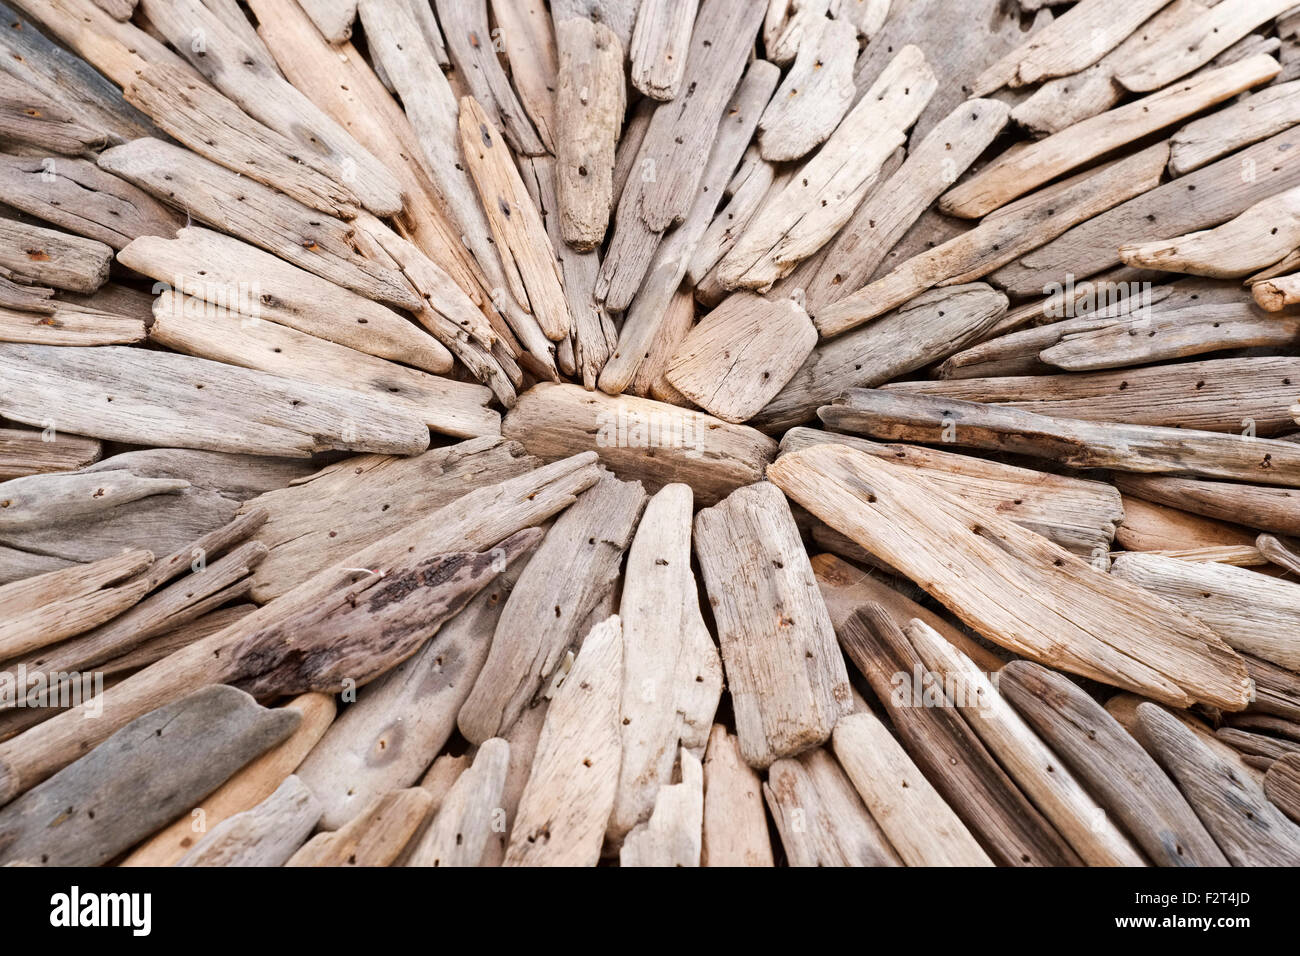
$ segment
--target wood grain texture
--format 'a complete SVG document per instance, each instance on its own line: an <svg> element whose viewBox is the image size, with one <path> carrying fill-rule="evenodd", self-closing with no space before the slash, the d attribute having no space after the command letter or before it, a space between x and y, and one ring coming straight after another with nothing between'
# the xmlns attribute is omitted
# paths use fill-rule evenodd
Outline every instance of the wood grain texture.
<svg viewBox="0 0 1300 956"><path fill-rule="evenodd" d="M0 811L0 857L4 862L25 861L40 865L103 865L195 804L255 757L286 738L299 723L299 715L288 710L267 711L246 694L228 686L210 686L176 700L129 723L90 752Z"/></svg>
<svg viewBox="0 0 1300 956"><path fill-rule="evenodd" d="M1172 175L1180 176L1200 168L1243 147L1258 142L1300 123L1300 82L1291 81L1273 85L1243 98L1229 106L1189 123L1174 134L1171 140L1172 149L1169 168Z"/></svg>
<svg viewBox="0 0 1300 956"><path fill-rule="evenodd" d="M1289 755L1276 761L1265 774L1264 791L1270 801L1295 822L1300 823L1300 755Z"/></svg>
<svg viewBox="0 0 1300 956"><path fill-rule="evenodd" d="M477 866L491 834L505 824L498 806L505 783L510 745L503 739L493 737L479 745L469 768L461 774L445 795L432 823L413 850L407 866L450 867Z"/></svg>
<svg viewBox="0 0 1300 956"><path fill-rule="evenodd" d="M701 866L724 867L732 866L769 867L774 865L764 808L760 776L744 760L740 752L738 739L727 731L724 725L715 724L710 734L703 766L704 778Z"/></svg>
<svg viewBox="0 0 1300 956"><path fill-rule="evenodd" d="M390 865L404 849L418 826L428 813L434 799L428 791L419 787L391 791L374 798L361 813L338 830L319 833L300 848L284 865L290 867L380 867Z"/></svg>
<svg viewBox="0 0 1300 956"><path fill-rule="evenodd" d="M491 0L491 11L500 31L500 35L510 67L510 77L517 95L533 126L544 150L552 155L556 154L555 132L558 122L556 102L558 85L559 57L551 16L542 0Z"/></svg>
<svg viewBox="0 0 1300 956"><path fill-rule="evenodd" d="M1244 709L1250 693L1244 663L1211 631L1173 605L1106 574L1054 544L1000 516L924 485L900 468L844 446L823 445L782 457L768 469L769 478L801 505L922 586L981 636L1032 659L1183 706L1197 700L1230 710Z"/></svg>
<svg viewBox="0 0 1300 956"><path fill-rule="evenodd" d="M1226 858L1180 792L1138 742L1095 700L1063 675L1028 661L1012 661L999 674L998 689L1081 779L1106 810L1124 827L1155 865L1162 866L1225 866Z"/></svg>
<svg viewBox="0 0 1300 956"><path fill-rule="evenodd" d="M255 806L220 822L175 865L182 867L274 867L284 865L313 832L320 815L320 806L311 793L296 776L290 775L271 795Z"/></svg>
<svg viewBox="0 0 1300 956"><path fill-rule="evenodd" d="M119 441L302 458L329 448L412 455L428 448L428 428L419 418L361 392L300 382L185 356L118 346L91 348L20 345L0 345L0 366L9 384L0 394L0 409L8 419L38 424L51 420L73 431Z"/></svg>
<svg viewBox="0 0 1300 956"><path fill-rule="evenodd" d="M787 162L801 159L831 136L853 104L856 91L852 80L854 64L858 55L857 28L846 19L821 19L814 29L814 34L801 43L793 66L774 95L760 121L758 141L762 158L770 162Z"/></svg>
<svg viewBox="0 0 1300 956"><path fill-rule="evenodd" d="M608 819L614 805L621 751L619 709L622 680L623 639L617 615L597 625L588 634L568 676L550 702L531 771L522 795L503 866L594 866L598 861Z"/></svg>
<svg viewBox="0 0 1300 956"><path fill-rule="evenodd" d="M34 284L83 293L92 293L106 282L112 257L112 248L102 242L6 218L0 218L0 268L6 277L27 284Z"/></svg>
<svg viewBox="0 0 1300 956"><path fill-rule="evenodd" d="M779 758L791 756L827 741L837 719L851 708L847 671L834 643L834 631L787 503L774 484L762 483L741 489L696 516L695 547L717 627L743 755L752 766L763 768Z"/></svg>
<svg viewBox="0 0 1300 956"><path fill-rule="evenodd" d="M647 820L639 824L627 835L620 852L620 867L697 867L701 865L704 803L703 784L703 771L700 759L683 747L679 756L679 782L662 784L655 799L653 812Z"/></svg>

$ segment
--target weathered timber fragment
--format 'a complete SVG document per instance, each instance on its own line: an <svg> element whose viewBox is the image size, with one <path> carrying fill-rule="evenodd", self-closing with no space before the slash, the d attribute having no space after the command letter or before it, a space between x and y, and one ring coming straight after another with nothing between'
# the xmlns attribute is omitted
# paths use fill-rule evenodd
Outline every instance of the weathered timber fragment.
<svg viewBox="0 0 1300 956"><path fill-rule="evenodd" d="M702 766L699 758L683 747L679 754L680 782L662 784L655 798L653 812L647 820L639 824L627 835L620 852L620 867L697 867L701 865L704 803Z"/></svg>
<svg viewBox="0 0 1300 956"><path fill-rule="evenodd" d="M763 800L761 778L742 758L737 737L728 733L724 725L715 724L711 730L704 762L704 796L700 866L726 867L730 866L769 867L774 865Z"/></svg>
<svg viewBox="0 0 1300 956"><path fill-rule="evenodd" d="M176 865L183 867L274 867L284 865L310 836L320 818L320 806L308 788L295 776L291 775L267 798L251 808L228 818L210 830Z"/></svg>
<svg viewBox="0 0 1300 956"><path fill-rule="evenodd" d="M406 866L451 867L477 866L492 832L497 809L505 783L510 748L506 740L494 737L483 742L476 750L471 766L461 774L445 795L433 821L414 848Z"/></svg>
<svg viewBox="0 0 1300 956"><path fill-rule="evenodd" d="M434 797L420 786L392 791L375 797L359 815L337 830L319 833L299 849L284 865L290 867L381 867L391 865L407 845L415 831L429 813Z"/></svg>

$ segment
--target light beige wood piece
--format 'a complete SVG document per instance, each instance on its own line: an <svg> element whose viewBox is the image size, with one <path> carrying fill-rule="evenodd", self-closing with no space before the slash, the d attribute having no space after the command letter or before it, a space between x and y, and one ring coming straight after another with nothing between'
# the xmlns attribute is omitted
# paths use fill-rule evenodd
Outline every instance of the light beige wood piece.
<svg viewBox="0 0 1300 956"><path fill-rule="evenodd" d="M759 775L742 759L737 738L729 733L723 724L715 724L712 729L703 765L704 781L703 829L700 865L716 867L772 867L774 863L763 803L762 784Z"/></svg>

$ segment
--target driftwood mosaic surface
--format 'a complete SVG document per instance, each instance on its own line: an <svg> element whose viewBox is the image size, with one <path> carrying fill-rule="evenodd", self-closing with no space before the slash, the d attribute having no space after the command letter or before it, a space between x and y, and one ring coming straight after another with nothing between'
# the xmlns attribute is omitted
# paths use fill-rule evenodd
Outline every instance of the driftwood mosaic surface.
<svg viewBox="0 0 1300 956"><path fill-rule="evenodd" d="M0 866L1293 866L1300 862L1300 7L1280 0L0 0Z"/></svg>

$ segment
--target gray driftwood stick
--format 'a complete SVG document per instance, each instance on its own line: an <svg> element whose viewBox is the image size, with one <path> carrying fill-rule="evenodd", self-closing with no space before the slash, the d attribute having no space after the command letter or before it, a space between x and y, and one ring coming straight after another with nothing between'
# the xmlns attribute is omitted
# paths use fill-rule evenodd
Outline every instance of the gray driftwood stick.
<svg viewBox="0 0 1300 956"><path fill-rule="evenodd" d="M284 865L310 836L320 817L320 804L297 776L290 775L272 794L256 806L223 820L204 836L176 865L182 867L274 867Z"/></svg>

